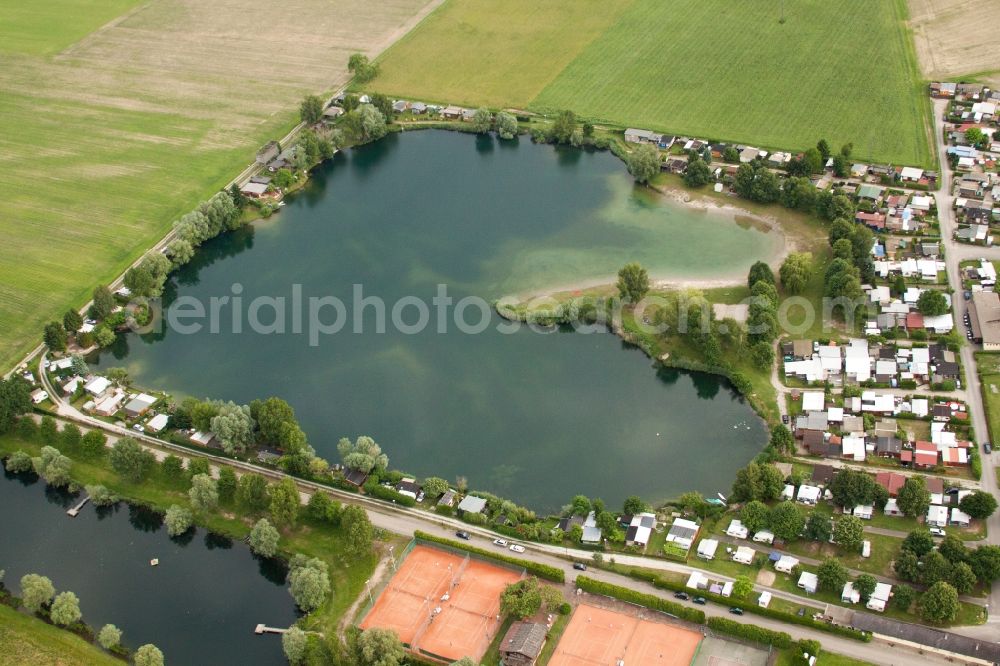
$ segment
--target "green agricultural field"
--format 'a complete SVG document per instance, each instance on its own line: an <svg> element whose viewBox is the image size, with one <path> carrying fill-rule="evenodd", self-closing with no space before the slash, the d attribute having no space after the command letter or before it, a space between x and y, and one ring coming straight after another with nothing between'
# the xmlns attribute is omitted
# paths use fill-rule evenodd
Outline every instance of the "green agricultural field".
<svg viewBox="0 0 1000 666"><path fill-rule="evenodd" d="M355 0L295 0L247 11L245 0L147 0L48 0L44 2L0 0L0 164L4 177L0 214L0 367L5 371L40 341L43 324L86 302L95 285L110 281L168 231L173 221L242 171L265 141L283 136L296 122L301 97L338 86L347 81L346 62L350 52L363 51L375 56L416 22L429 8L429 0L388 0L360 11Z"/></svg>
<svg viewBox="0 0 1000 666"><path fill-rule="evenodd" d="M779 22L779 3L720 0L623 0L603 4L597 13L590 2L555 0L545 3L511 3L506 0L450 0L381 58L382 73L370 87L394 95L473 105L514 106L545 112L568 108L589 119L778 148L804 149L825 136L834 147L853 141L857 157L929 166L932 161L928 136L929 105L918 77L912 45L905 24L905 0L827 2L808 0L785 4L785 23Z"/></svg>

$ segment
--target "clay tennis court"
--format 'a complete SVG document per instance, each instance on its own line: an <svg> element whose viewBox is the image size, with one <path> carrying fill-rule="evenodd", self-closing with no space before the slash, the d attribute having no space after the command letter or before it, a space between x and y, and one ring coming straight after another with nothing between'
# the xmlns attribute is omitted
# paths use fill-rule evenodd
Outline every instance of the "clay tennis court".
<svg viewBox="0 0 1000 666"><path fill-rule="evenodd" d="M662 666L689 666L703 637L701 633L662 623L644 620L624 614L581 603L576 610L550 661L548 666L615 666L621 660L628 664L636 664Z"/></svg>
<svg viewBox="0 0 1000 666"><path fill-rule="evenodd" d="M521 579L522 574L508 569L424 546L416 546L408 555L360 625L362 629L377 627L394 630L412 651L450 661L469 656L478 661L482 657L499 628L499 596L506 586Z"/></svg>

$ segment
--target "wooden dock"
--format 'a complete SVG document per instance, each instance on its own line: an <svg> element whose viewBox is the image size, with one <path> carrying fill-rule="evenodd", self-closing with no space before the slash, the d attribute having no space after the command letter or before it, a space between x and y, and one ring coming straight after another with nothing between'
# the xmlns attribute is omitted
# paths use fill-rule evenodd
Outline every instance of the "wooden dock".
<svg viewBox="0 0 1000 666"><path fill-rule="evenodd" d="M260 635L267 633L280 634L284 634L288 632L288 629L277 628L265 626L264 624L258 624L255 628L254 633Z"/></svg>
<svg viewBox="0 0 1000 666"><path fill-rule="evenodd" d="M79 515L80 510L85 506L90 499L88 495L82 499L78 504L66 511L70 517L75 517Z"/></svg>

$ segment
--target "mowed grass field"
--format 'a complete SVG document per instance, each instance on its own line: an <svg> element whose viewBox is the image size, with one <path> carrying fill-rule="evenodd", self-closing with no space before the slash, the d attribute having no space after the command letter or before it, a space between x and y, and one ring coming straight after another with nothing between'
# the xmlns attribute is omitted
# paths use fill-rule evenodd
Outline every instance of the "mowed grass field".
<svg viewBox="0 0 1000 666"><path fill-rule="evenodd" d="M0 213L0 366L5 371L40 341L43 324L86 302L95 285L109 282L168 231L173 221L238 174L267 140L280 137L297 122L297 107L303 95L337 88L347 80L346 62L350 52L361 51L374 56L413 26L434 4L433 0L305 0L249 6L243 0L170 0L86 2L82 0L48 0L44 3L0 0L0 168L4 174Z"/></svg>
<svg viewBox="0 0 1000 666"><path fill-rule="evenodd" d="M43 664L65 666L85 664L95 666L120 666L123 662L110 656L99 648L86 642L74 634L47 624L41 620L26 616L4 605L0 606L0 662L8 666L33 666ZM8 584L13 587L18 584L12 581Z"/></svg>
<svg viewBox="0 0 1000 666"><path fill-rule="evenodd" d="M392 94L445 102L522 107L544 112L570 108L583 117L619 124L780 148L805 149L824 136L834 146L853 141L857 157L898 163L930 165L929 110L906 25L905 0L844 0L835 3L813 0L785 2L785 23L779 23L779 1L735 2L728 0L621 0L600 5L574 0L554 0L522 6L509 0L449 0L412 33L382 56L382 74L369 87Z"/></svg>

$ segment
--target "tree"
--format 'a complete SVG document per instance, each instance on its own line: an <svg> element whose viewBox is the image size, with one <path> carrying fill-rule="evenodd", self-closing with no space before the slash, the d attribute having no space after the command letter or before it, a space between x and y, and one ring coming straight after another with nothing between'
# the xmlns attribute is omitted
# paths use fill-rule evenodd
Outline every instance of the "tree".
<svg viewBox="0 0 1000 666"><path fill-rule="evenodd" d="M779 498L784 487L784 476L776 466L769 464L761 464L759 468L760 494L759 498L766 501L771 500L775 500Z"/></svg>
<svg viewBox="0 0 1000 666"><path fill-rule="evenodd" d="M228 505L234 501L238 485L237 477L231 467L225 465L220 467L219 472L219 477L216 483L216 490L217 488L219 502L223 504Z"/></svg>
<svg viewBox="0 0 1000 666"><path fill-rule="evenodd" d="M63 450L73 450L78 447L82 439L82 430L74 423L66 423L61 431L60 438Z"/></svg>
<svg viewBox="0 0 1000 666"><path fill-rule="evenodd" d="M966 140L970 145L977 146L984 145L988 142L989 138L979 127L973 127L966 130L964 135Z"/></svg>
<svg viewBox="0 0 1000 666"><path fill-rule="evenodd" d="M323 522L331 524L335 524L339 522L340 514L340 503L334 502L325 492L317 491L311 495L306 509L308 518L317 522Z"/></svg>
<svg viewBox="0 0 1000 666"><path fill-rule="evenodd" d="M806 520L804 537L810 540L822 542L828 542L832 535L831 522L828 517L818 512L812 511Z"/></svg>
<svg viewBox="0 0 1000 666"><path fill-rule="evenodd" d="M790 501L786 501L776 505L771 511L769 521L771 530L777 537L786 541L792 541L798 537L804 526L804 519L802 513L797 505Z"/></svg>
<svg viewBox="0 0 1000 666"><path fill-rule="evenodd" d="M921 572L920 567L920 563L916 555L911 551L903 549L894 562L893 568L899 578L905 580L919 582Z"/></svg>
<svg viewBox="0 0 1000 666"><path fill-rule="evenodd" d="M826 557L817 570L816 574L820 587L829 591L839 593L842 589L848 579L848 570L836 559L832 557Z"/></svg>
<svg viewBox="0 0 1000 666"><path fill-rule="evenodd" d="M942 624L953 621L957 616L960 609L958 594L954 587L943 581L939 581L931 586L918 600L918 607L922 618L930 623Z"/></svg>
<svg viewBox="0 0 1000 666"><path fill-rule="evenodd" d="M892 601L902 611L907 612L916 597L916 591L908 585L902 584L894 586L892 593Z"/></svg>
<svg viewBox="0 0 1000 666"><path fill-rule="evenodd" d="M162 652L154 644L145 644L138 648L133 657L135 666L164 666L164 657Z"/></svg>
<svg viewBox="0 0 1000 666"><path fill-rule="evenodd" d="M977 490L972 493L963 497L959 504L960 509L974 519L984 520L993 514L997 508L997 500L992 494L979 490Z"/></svg>
<svg viewBox="0 0 1000 666"><path fill-rule="evenodd" d="M371 104L362 104L358 111L361 129L366 140L372 141L380 139L387 133L386 120L382 113Z"/></svg>
<svg viewBox="0 0 1000 666"><path fill-rule="evenodd" d="M122 635L122 631L113 624L110 623L103 626L98 633L97 638L99 645L106 650L111 650L120 645Z"/></svg>
<svg viewBox="0 0 1000 666"><path fill-rule="evenodd" d="M864 527L861 519L853 516L845 516L836 522L833 532L834 541L841 547L850 552L856 552L860 550L864 535L863 531Z"/></svg>
<svg viewBox="0 0 1000 666"><path fill-rule="evenodd" d="M254 442L254 425L249 406L239 406L231 401L218 407L217 414L211 418L209 429L217 435L225 452L231 455L242 454Z"/></svg>
<svg viewBox="0 0 1000 666"><path fill-rule="evenodd" d="M861 294L860 279L858 269L847 260L839 257L833 259L828 266L825 276L825 295L832 298L838 298L857 299Z"/></svg>
<svg viewBox="0 0 1000 666"><path fill-rule="evenodd" d="M735 163L739 161L739 153L734 146L727 146L723 153L723 158L725 162L731 163Z"/></svg>
<svg viewBox="0 0 1000 666"><path fill-rule="evenodd" d="M626 498L623 505L623 512L628 515L636 515L648 511L649 507L640 497L632 495Z"/></svg>
<svg viewBox="0 0 1000 666"><path fill-rule="evenodd" d="M323 603L330 592L330 585L327 566L319 557L310 559L297 554L292 560L289 578L290 585L289 590L299 608L307 613L314 611Z"/></svg>
<svg viewBox="0 0 1000 666"><path fill-rule="evenodd" d="M901 547L905 551L909 551L919 558L932 551L934 547L934 542L930 532L926 529L918 529L910 532L904 540Z"/></svg>
<svg viewBox="0 0 1000 666"><path fill-rule="evenodd" d="M812 253L804 252L800 253L794 252L786 257L779 270L779 274L783 288L791 294L799 294L804 290L808 283L812 270Z"/></svg>
<svg viewBox="0 0 1000 666"><path fill-rule="evenodd" d="M117 338L115 332L110 327L105 324L98 325L93 332L94 341L99 347L104 348L111 346Z"/></svg>
<svg viewBox="0 0 1000 666"><path fill-rule="evenodd" d="M758 500L752 500L744 505L741 510L740 515L741 522L745 525L750 532L754 533L766 527L768 523L770 509L762 502Z"/></svg>
<svg viewBox="0 0 1000 666"><path fill-rule="evenodd" d="M502 615L523 619L538 613L543 608L547 611L553 610L564 601L562 596L556 588L540 584L537 578L533 576L507 586L501 594L500 601L500 610Z"/></svg>
<svg viewBox="0 0 1000 666"><path fill-rule="evenodd" d="M447 481L438 477L429 477L423 481L422 487L426 496L433 499L441 496L449 489L449 485Z"/></svg>
<svg viewBox="0 0 1000 666"><path fill-rule="evenodd" d="M871 475L861 471L850 469L842 469L829 484L829 489L837 505L850 508L860 505L874 504L878 486Z"/></svg>
<svg viewBox="0 0 1000 666"><path fill-rule="evenodd" d="M855 581L853 585L854 589L859 593L863 601L867 602L875 590L878 582L876 578L870 574L861 574Z"/></svg>
<svg viewBox="0 0 1000 666"><path fill-rule="evenodd" d="M947 313L950 309L946 298L943 292L935 289L926 289L919 296L917 302L917 306L920 312L927 316L939 316Z"/></svg>
<svg viewBox="0 0 1000 666"><path fill-rule="evenodd" d="M31 471L33 467L31 456L24 451L18 450L10 455L5 462L5 468L8 472L15 473L23 473Z"/></svg>
<svg viewBox="0 0 1000 666"><path fill-rule="evenodd" d="M636 262L630 262L621 268L618 273L617 287L620 297L624 300L633 303L638 303L646 294L649 290L650 286L648 273L641 265Z"/></svg>
<svg viewBox="0 0 1000 666"><path fill-rule="evenodd" d="M104 453L106 448L107 438L102 431L96 430L91 430L84 434L81 440L80 447L81 451L85 457L92 458L98 457Z"/></svg>
<svg viewBox="0 0 1000 666"><path fill-rule="evenodd" d="M111 291L105 286L100 286L94 289L92 297L92 303L88 313L95 319L99 320L104 319L110 315L115 305L114 297Z"/></svg>
<svg viewBox="0 0 1000 666"><path fill-rule="evenodd" d="M828 160L831 156L831 150L829 144L826 139L820 139L817 144L816 148L820 155L823 161Z"/></svg>
<svg viewBox="0 0 1000 666"><path fill-rule="evenodd" d="M742 502L761 497L762 493L762 486L760 478L760 468L757 463L751 462L743 468L738 471L731 490L731 500L735 502Z"/></svg>
<svg viewBox="0 0 1000 666"><path fill-rule="evenodd" d="M39 439L39 428L35 421L31 418L19 418L16 422L16 429L18 437L27 441L33 441Z"/></svg>
<svg viewBox="0 0 1000 666"><path fill-rule="evenodd" d="M364 509L355 505L344 506L341 515L341 525L345 538L345 552L353 556L361 556L371 551L374 538L374 529Z"/></svg>
<svg viewBox="0 0 1000 666"><path fill-rule="evenodd" d="M9 432L19 417L31 410L32 406L30 395L30 385L19 376L12 376L9 380L0 379L0 433Z"/></svg>
<svg viewBox="0 0 1000 666"><path fill-rule="evenodd" d="M493 114L486 108L478 108L473 115L472 124L474 131L479 134L485 134L489 133L493 125Z"/></svg>
<svg viewBox="0 0 1000 666"><path fill-rule="evenodd" d="M55 593L55 589L50 579L44 576L36 574L25 574L20 581L22 603L27 610L33 613L39 612L43 606L51 601Z"/></svg>
<svg viewBox="0 0 1000 666"><path fill-rule="evenodd" d="M362 632L357 638L355 660L358 666L398 666L404 662L405 650L396 633L392 630L373 627Z"/></svg>
<svg viewBox="0 0 1000 666"><path fill-rule="evenodd" d="M953 564L951 575L949 581L959 594L967 594L971 592L977 581L977 579L970 565L965 562L958 562Z"/></svg>
<svg viewBox="0 0 1000 666"><path fill-rule="evenodd" d="M130 437L126 437L117 441L113 446L109 454L109 461L113 470L125 479L133 483L140 483L152 468L155 463L155 458L153 454L145 449L134 439Z"/></svg>
<svg viewBox="0 0 1000 666"><path fill-rule="evenodd" d="M184 477L183 462L177 455L169 454L164 459L161 464L161 470L165 478L171 481L176 482Z"/></svg>
<svg viewBox="0 0 1000 666"><path fill-rule="evenodd" d="M110 506L120 501L118 496L103 485L87 485L85 488L87 494L94 505L99 507Z"/></svg>
<svg viewBox="0 0 1000 666"><path fill-rule="evenodd" d="M194 257L195 249L193 245L187 240L183 238L178 238L170 242L166 250L171 260L174 267L179 267L191 261Z"/></svg>
<svg viewBox="0 0 1000 666"><path fill-rule="evenodd" d="M349 57L348 64L348 69L354 76L354 80L360 83L365 83L376 77L378 73L378 66L370 63L368 57L360 53L354 53Z"/></svg>
<svg viewBox="0 0 1000 666"><path fill-rule="evenodd" d="M254 473L249 473L241 476L239 480L236 497L239 504L252 513L258 513L268 508L269 502L269 492L267 482L261 475Z"/></svg>
<svg viewBox="0 0 1000 666"><path fill-rule="evenodd" d="M70 309L63 315L63 324L64 330L68 333L75 333L83 326L83 317L75 310Z"/></svg>
<svg viewBox="0 0 1000 666"><path fill-rule="evenodd" d="M211 474L209 463L207 459L200 457L196 457L188 459L187 470L188 476L192 478L197 475L202 474L210 476Z"/></svg>
<svg viewBox="0 0 1000 666"><path fill-rule="evenodd" d="M312 125L318 122L322 117L324 104L322 99L315 95L307 95L300 104L300 118L303 123L307 125Z"/></svg>
<svg viewBox="0 0 1000 666"><path fill-rule="evenodd" d="M219 494L216 480L207 474L197 474L191 478L192 485L188 493L191 504L195 511L204 512L212 511L218 506L219 500Z"/></svg>
<svg viewBox="0 0 1000 666"><path fill-rule="evenodd" d="M277 444L281 435L285 423L297 423L293 408L283 399L276 397L270 397L263 401L255 400L250 404L251 416L256 423L259 430L259 438L263 443L272 444Z"/></svg>
<svg viewBox="0 0 1000 666"><path fill-rule="evenodd" d="M292 666L296 666L304 661L308 645L307 636L302 630L293 625L282 637L282 645L284 653L288 661Z"/></svg>
<svg viewBox="0 0 1000 666"><path fill-rule="evenodd" d="M394 112L393 105L393 101L386 95L379 93L375 93L370 96L370 103L381 112L384 118L386 118L387 122L390 122Z"/></svg>
<svg viewBox="0 0 1000 666"><path fill-rule="evenodd" d="M754 284L762 280L773 286L776 282L772 271L769 265L765 262L761 261L756 261L751 267L748 274L748 288L753 288Z"/></svg>
<svg viewBox="0 0 1000 666"><path fill-rule="evenodd" d="M68 338L64 326L58 322L51 322L45 326L43 335L45 344L51 351L66 351Z"/></svg>
<svg viewBox="0 0 1000 666"><path fill-rule="evenodd" d="M953 563L963 562L968 559L969 553L963 541L954 535L947 535L940 542L937 549L946 560Z"/></svg>
<svg viewBox="0 0 1000 666"><path fill-rule="evenodd" d="M794 437L791 431L784 425L779 423L772 427L769 442L773 448L780 452L790 452L794 451Z"/></svg>
<svg viewBox="0 0 1000 666"><path fill-rule="evenodd" d="M168 535L174 537L182 535L189 530L193 522L193 517L189 509L176 505L172 505L167 509L164 521L166 525Z"/></svg>
<svg viewBox="0 0 1000 666"><path fill-rule="evenodd" d="M643 144L638 147L628 154L626 158L627 169L637 183L643 184L647 183L660 172L660 159L658 150L652 144Z"/></svg>
<svg viewBox="0 0 1000 666"><path fill-rule="evenodd" d="M932 551L923 557L921 563L920 582L929 586L940 581L950 581L953 567L952 563L945 559L943 555L936 551Z"/></svg>
<svg viewBox="0 0 1000 666"><path fill-rule="evenodd" d="M684 183L689 187L701 187L709 183L712 179L712 174L711 169L708 164L699 157L696 156L689 159L682 176Z"/></svg>
<svg viewBox="0 0 1000 666"><path fill-rule="evenodd" d="M151 252L144 257L139 264L130 268L126 272L123 280L125 285L133 295L140 297L157 297L162 293L162 289L170 270L172 269L172 263L162 252Z"/></svg>
<svg viewBox="0 0 1000 666"><path fill-rule="evenodd" d="M920 476L911 476L905 482L898 492L897 505L904 515L910 517L918 517L926 514L930 503L930 493L926 487L925 479Z"/></svg>
<svg viewBox="0 0 1000 666"><path fill-rule="evenodd" d="M273 523L278 527L293 527L297 524L300 500L298 489L294 481L289 477L284 477L280 482L271 487L270 513Z"/></svg>
<svg viewBox="0 0 1000 666"><path fill-rule="evenodd" d="M49 486L60 487L68 485L70 481L71 460L52 446L43 446L38 457L32 458L32 465L35 472L46 481Z"/></svg>
<svg viewBox="0 0 1000 666"><path fill-rule="evenodd" d="M73 592L65 591L57 595L52 604L50 611L50 618L55 624L66 627L79 621L82 616L79 605L79 599Z"/></svg>
<svg viewBox="0 0 1000 666"><path fill-rule="evenodd" d="M803 153L802 160L803 166L809 174L814 174L822 172L824 161L820 151L815 148L810 148Z"/></svg>
<svg viewBox="0 0 1000 666"><path fill-rule="evenodd" d="M337 445L338 451L345 466L363 472L380 474L388 468L388 457L382 451L380 447L370 436L360 436L352 443L348 438L342 438Z"/></svg>
<svg viewBox="0 0 1000 666"><path fill-rule="evenodd" d="M1000 546L992 545L982 545L970 553L969 559L969 563L978 580L985 584L989 584L1000 577Z"/></svg>
<svg viewBox="0 0 1000 666"><path fill-rule="evenodd" d="M848 159L844 156L839 154L833 157L832 169L835 175L839 178L844 178L850 176L850 171Z"/></svg>
<svg viewBox="0 0 1000 666"><path fill-rule="evenodd" d="M572 111L566 110L559 112L550 130L550 136L552 140L557 143L565 144L570 142L577 125L576 116Z"/></svg>
<svg viewBox="0 0 1000 666"><path fill-rule="evenodd" d="M737 599L744 600L748 598L753 591L753 582L749 576L743 575L739 575L735 580L732 592L732 596Z"/></svg>
<svg viewBox="0 0 1000 666"><path fill-rule="evenodd" d="M249 537L249 544L252 551L257 554L266 557L272 557L277 552L277 548L280 537L279 533L265 518L261 518L252 528Z"/></svg>
<svg viewBox="0 0 1000 666"><path fill-rule="evenodd" d="M54 419L48 415L44 415L40 421L39 434L43 442L50 445L57 443L59 434L58 425Z"/></svg>
<svg viewBox="0 0 1000 666"><path fill-rule="evenodd" d="M496 114L496 127L499 137L506 140L512 139L518 134L518 125L516 117L509 113L501 111Z"/></svg>

